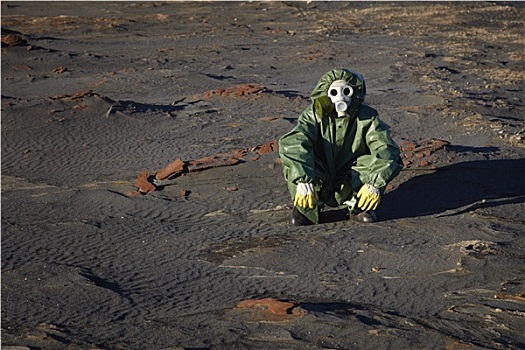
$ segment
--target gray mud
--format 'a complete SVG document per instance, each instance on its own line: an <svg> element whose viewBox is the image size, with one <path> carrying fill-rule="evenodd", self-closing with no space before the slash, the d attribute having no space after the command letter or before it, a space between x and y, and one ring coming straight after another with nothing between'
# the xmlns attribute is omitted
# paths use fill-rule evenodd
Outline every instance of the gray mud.
<svg viewBox="0 0 525 350"><path fill-rule="evenodd" d="M525 298L524 65L524 11L522 3L468 2L444 3L168 2L2 2L2 160L2 349L59 349L525 349ZM372 226L351 222L340 207L323 213L321 225L293 228L287 223L291 205L276 151L254 154L255 147L275 140L292 128L319 77L333 67L348 67L364 74L369 92L367 102L379 110L402 149L406 168L392 183L377 214L382 220ZM136 176L146 169L153 174L178 158L187 161L240 150L248 153L238 165L216 167L172 177L147 194L137 193ZM263 89L225 93L244 84L260 84ZM258 300L277 303L275 307L247 304ZM448 141L442 147L429 147L435 139Z"/></svg>

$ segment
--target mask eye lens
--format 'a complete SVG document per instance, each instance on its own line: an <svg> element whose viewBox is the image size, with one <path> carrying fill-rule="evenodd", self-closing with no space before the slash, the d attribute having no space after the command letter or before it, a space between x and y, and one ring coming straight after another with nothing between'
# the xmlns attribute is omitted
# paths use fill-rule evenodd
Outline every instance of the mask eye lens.
<svg viewBox="0 0 525 350"><path fill-rule="evenodd" d="M344 87L343 93L345 96L349 96L351 93L351 89L347 87L345 89Z"/></svg>
<svg viewBox="0 0 525 350"><path fill-rule="evenodd" d="M337 96L337 91L336 89L332 89L329 91L330 95L335 96Z"/></svg>

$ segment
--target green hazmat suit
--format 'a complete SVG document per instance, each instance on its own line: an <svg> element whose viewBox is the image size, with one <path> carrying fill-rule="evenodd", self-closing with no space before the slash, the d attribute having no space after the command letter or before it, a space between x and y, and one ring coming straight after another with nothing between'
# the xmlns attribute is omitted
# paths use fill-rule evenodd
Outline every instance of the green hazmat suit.
<svg viewBox="0 0 525 350"><path fill-rule="evenodd" d="M363 102L366 95L366 86L362 75L347 69L334 69L322 76L311 94L313 103L304 110L298 119L297 125L279 140L279 153L283 168L284 176L293 201L298 182L309 182L314 184L319 196L319 200L313 209L298 207L296 208L313 223L319 223L319 205L325 204L334 207L349 203L352 211L355 201L355 195L364 184L370 184L383 193L387 185L403 169L399 148L390 135L390 127L380 119L377 111ZM327 106L326 101L329 87L335 80L345 80L354 90L350 104L344 117L338 117L336 111Z"/></svg>

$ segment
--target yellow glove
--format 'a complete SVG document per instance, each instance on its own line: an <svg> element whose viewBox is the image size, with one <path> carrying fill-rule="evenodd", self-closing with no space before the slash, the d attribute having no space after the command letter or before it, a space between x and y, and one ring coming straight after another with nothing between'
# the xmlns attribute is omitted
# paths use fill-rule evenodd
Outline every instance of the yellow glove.
<svg viewBox="0 0 525 350"><path fill-rule="evenodd" d="M380 200L380 191L371 185L367 184L362 186L357 195L358 199L359 197L358 207L364 211L374 210L378 207Z"/></svg>
<svg viewBox="0 0 525 350"><path fill-rule="evenodd" d="M313 209L317 200L318 200L318 195L314 188L313 183L299 183L297 186L296 193L294 201L294 206L298 206L304 208L308 208Z"/></svg>

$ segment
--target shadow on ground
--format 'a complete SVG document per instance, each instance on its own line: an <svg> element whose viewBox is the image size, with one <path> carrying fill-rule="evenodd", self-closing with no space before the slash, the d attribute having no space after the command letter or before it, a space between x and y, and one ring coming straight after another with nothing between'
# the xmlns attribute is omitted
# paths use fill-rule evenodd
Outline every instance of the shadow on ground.
<svg viewBox="0 0 525 350"><path fill-rule="evenodd" d="M456 215L476 209L493 207L508 204L521 203L525 201L525 159L510 159L506 160L492 160L463 162L439 168L435 172L415 177L400 185L398 189L387 194L378 212L381 220L388 220L439 214Z"/></svg>

